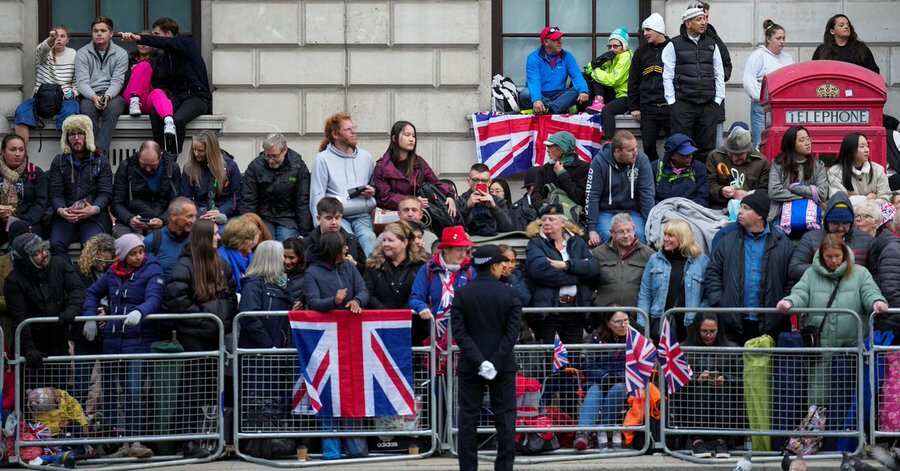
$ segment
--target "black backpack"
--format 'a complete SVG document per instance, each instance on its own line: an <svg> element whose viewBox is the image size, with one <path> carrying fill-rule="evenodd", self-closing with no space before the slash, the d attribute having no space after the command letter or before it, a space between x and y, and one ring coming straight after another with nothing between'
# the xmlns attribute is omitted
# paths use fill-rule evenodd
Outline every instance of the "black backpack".
<svg viewBox="0 0 900 471"><path fill-rule="evenodd" d="M51 83L45 83L40 85L33 97L33 107L36 118L44 118L48 119L54 117L61 111L64 97L63 91L60 85Z"/></svg>
<svg viewBox="0 0 900 471"><path fill-rule="evenodd" d="M453 195L445 195L435 184L429 183L424 183L420 188L420 196L426 198L429 206L423 211L427 214L428 225L435 234L441 234L444 228L462 224L458 211L455 218L451 217L449 213L449 209L446 203L446 198Z"/></svg>

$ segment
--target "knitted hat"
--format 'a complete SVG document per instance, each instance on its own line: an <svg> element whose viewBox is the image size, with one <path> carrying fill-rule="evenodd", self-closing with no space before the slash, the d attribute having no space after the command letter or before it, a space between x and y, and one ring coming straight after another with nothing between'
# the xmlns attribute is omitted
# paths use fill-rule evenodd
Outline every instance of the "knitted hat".
<svg viewBox="0 0 900 471"><path fill-rule="evenodd" d="M754 191L746 196L741 200L741 204L745 204L764 219L768 217L770 206L770 199L766 191Z"/></svg>
<svg viewBox="0 0 900 471"><path fill-rule="evenodd" d="M574 150L576 143L575 136L569 132L565 131L560 131L551 135L544 141L544 145L547 146L555 145L559 147L563 154L568 154Z"/></svg>
<svg viewBox="0 0 900 471"><path fill-rule="evenodd" d="M851 208L846 203L840 202L835 205L825 216L824 220L828 223L847 224L852 224L854 220L854 214Z"/></svg>
<svg viewBox="0 0 900 471"><path fill-rule="evenodd" d="M681 20L683 22L685 22L696 17L704 14L704 10L699 7L695 7L691 6L686 9L682 15Z"/></svg>
<svg viewBox="0 0 900 471"><path fill-rule="evenodd" d="M886 202L881 205L881 209L882 221L879 226L892 222L895 218L896 210L891 203Z"/></svg>
<svg viewBox="0 0 900 471"><path fill-rule="evenodd" d="M119 260L123 260L134 248L144 245L143 238L135 234L126 234L115 240L115 252L116 256Z"/></svg>
<svg viewBox="0 0 900 471"><path fill-rule="evenodd" d="M610 35L608 41L616 40L620 42L624 50L628 50L628 32L625 27L621 27L614 30Z"/></svg>
<svg viewBox="0 0 900 471"><path fill-rule="evenodd" d="M650 29L657 32L661 34L666 34L665 23L663 17L658 13L653 12L642 24L642 29Z"/></svg>
<svg viewBox="0 0 900 471"><path fill-rule="evenodd" d="M752 137L750 132L746 127L745 123L739 122L735 122L732 126L729 134L723 144L724 150L728 153L737 154L748 153L753 150Z"/></svg>
<svg viewBox="0 0 900 471"><path fill-rule="evenodd" d="M68 116L63 122L60 141L60 145L64 154L70 154L72 151L69 145L68 138L68 134L74 131L82 131L85 135L85 149L90 152L95 152L95 144L92 126L92 122L88 116L79 114Z"/></svg>

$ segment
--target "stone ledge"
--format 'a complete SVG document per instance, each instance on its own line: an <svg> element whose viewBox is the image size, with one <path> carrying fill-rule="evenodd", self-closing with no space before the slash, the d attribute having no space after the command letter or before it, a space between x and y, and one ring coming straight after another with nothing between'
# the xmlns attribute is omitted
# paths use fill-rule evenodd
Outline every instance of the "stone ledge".
<svg viewBox="0 0 900 471"><path fill-rule="evenodd" d="M150 131L151 127L149 115L142 115L135 117L128 115L123 115L119 117L116 128L117 131ZM186 130L211 130L220 131L224 125L225 115L201 115L186 125ZM37 128L32 130L32 134L36 134L54 132L59 132L56 128L54 119L44 119L45 128ZM7 115L6 118L11 129L14 125L14 115Z"/></svg>

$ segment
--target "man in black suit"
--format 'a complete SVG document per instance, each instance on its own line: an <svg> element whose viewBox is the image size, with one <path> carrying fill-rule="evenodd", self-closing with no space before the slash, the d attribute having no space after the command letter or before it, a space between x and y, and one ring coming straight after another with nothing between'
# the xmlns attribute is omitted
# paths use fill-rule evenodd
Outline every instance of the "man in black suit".
<svg viewBox="0 0 900 471"><path fill-rule="evenodd" d="M490 244L476 248L473 258L477 271L475 279L457 291L453 301L451 319L453 337L460 348L458 414L459 435L458 439L459 463L461 471L477 470L477 442L476 435L485 385L489 386L491 407L497 432L497 452L494 470L512 471L515 453L514 437L516 416L515 373L517 369L513 348L518 338L522 306L513 288L500 281L505 260L498 246Z"/></svg>

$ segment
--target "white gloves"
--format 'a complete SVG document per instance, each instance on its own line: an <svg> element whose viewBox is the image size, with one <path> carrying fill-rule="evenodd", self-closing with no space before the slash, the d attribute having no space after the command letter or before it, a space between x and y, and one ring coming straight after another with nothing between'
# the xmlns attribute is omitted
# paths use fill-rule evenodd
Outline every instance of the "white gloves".
<svg viewBox="0 0 900 471"><path fill-rule="evenodd" d="M136 310L132 310L134 311L129 312L123 322L124 326L134 326L138 325L142 317L140 311Z"/></svg>
<svg viewBox="0 0 900 471"><path fill-rule="evenodd" d="M97 323L94 321L86 321L83 328L83 334L86 340L92 341L96 338L97 332Z"/></svg>
<svg viewBox="0 0 900 471"><path fill-rule="evenodd" d="M483 361L479 369L478 375L488 380L493 380L497 376L497 372L494 366L491 362L487 361Z"/></svg>

